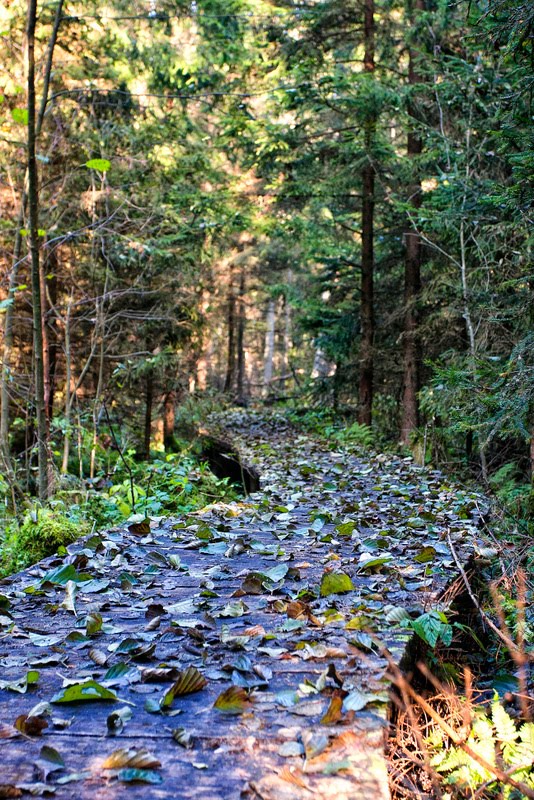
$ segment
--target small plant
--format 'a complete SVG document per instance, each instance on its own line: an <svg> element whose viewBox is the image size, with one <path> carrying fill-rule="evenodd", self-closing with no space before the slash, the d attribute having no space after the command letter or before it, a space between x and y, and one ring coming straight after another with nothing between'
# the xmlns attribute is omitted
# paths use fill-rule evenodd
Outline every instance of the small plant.
<svg viewBox="0 0 534 800"><path fill-rule="evenodd" d="M35 563L46 557L54 554L60 547L64 547L73 542L81 535L87 531L87 525L83 523L75 523L64 515L48 510L41 510L35 520L29 516L19 528L12 530L5 544L3 563L4 571L14 571Z"/></svg>
<svg viewBox="0 0 534 800"><path fill-rule="evenodd" d="M514 780L534 790L534 722L525 722L520 725L510 716L495 693L489 714L480 708L475 708L473 721L463 745L450 745L450 741L443 729L435 728L426 741L432 754L430 766L445 776L445 784L451 787L450 797L472 797L482 786L488 798L494 790L504 800L525 796L520 790L511 784L503 786L495 775L495 770L502 770Z"/></svg>

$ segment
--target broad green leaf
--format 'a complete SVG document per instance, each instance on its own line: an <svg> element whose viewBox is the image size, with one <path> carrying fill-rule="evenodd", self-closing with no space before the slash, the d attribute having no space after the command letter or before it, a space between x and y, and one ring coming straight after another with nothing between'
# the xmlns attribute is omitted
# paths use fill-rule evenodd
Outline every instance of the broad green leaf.
<svg viewBox="0 0 534 800"><path fill-rule="evenodd" d="M325 572L322 577L320 589L320 595L323 597L329 596L333 594L340 594L351 591L355 588L351 579L348 575L342 572L335 573L333 572Z"/></svg>
<svg viewBox="0 0 534 800"><path fill-rule="evenodd" d="M51 699L50 703L67 703L87 701L118 701L117 695L111 690L90 679L82 683L82 682L71 685L61 690Z"/></svg>
<svg viewBox="0 0 534 800"><path fill-rule="evenodd" d="M91 159L86 162L85 166L90 169L94 169L100 172L106 173L111 167L111 163L108 159L96 158L95 159Z"/></svg>
<svg viewBox="0 0 534 800"><path fill-rule="evenodd" d="M28 110L25 108L13 108L11 111L11 116L14 122L24 125L28 125Z"/></svg>
<svg viewBox="0 0 534 800"><path fill-rule="evenodd" d="M61 585L65 585L70 581L74 581L78 583L90 580L92 576L82 573L78 573L74 566L71 564L63 565L49 571L41 578L40 583L42 585L46 583Z"/></svg>

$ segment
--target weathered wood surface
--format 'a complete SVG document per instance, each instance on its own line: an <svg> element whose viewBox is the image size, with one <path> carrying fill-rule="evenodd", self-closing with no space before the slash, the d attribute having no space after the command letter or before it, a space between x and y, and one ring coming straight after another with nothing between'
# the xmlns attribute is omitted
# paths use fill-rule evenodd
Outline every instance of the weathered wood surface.
<svg viewBox="0 0 534 800"><path fill-rule="evenodd" d="M458 576L447 543L449 536L464 564L471 555L477 531L477 510L472 497L407 461L381 456L365 458L320 444L280 421L242 413L222 417L222 423L259 468L263 488L244 502L217 506L181 519L153 521L149 535L130 533L126 527L100 534L73 545L65 558L54 557L2 583L0 591L5 597L0 615L0 681L14 681L37 669L40 679L23 694L0 688L0 785L53 791L56 798L195 798L205 800L333 798L351 800L389 797L383 747L387 710L384 694L388 687L383 646L400 662L410 635L387 616L392 607L407 607L414 615L435 606L444 589ZM42 736L24 736L12 728L17 718L59 693L64 681L91 678L111 688L120 700L53 704ZM146 670L160 666L181 670L194 665L208 680L202 691L176 698L165 712L149 713L144 704L156 706L173 681L148 682ZM124 783L116 772L101 768L105 758L118 748L146 749L162 763L150 772L158 784ZM68 562L94 580L78 582L72 606L65 586L41 582L46 571ZM218 695L235 683L251 694L243 712L229 717L213 707ZM328 570L341 570L351 577L355 589L346 593L318 596L322 577ZM128 703L133 715L119 735L107 735L107 715ZM51 764L39 756L44 745L56 748L66 767L49 772ZM171 735L180 726L193 736L193 748L183 749ZM128 669L119 682L105 681L107 669L122 662ZM87 617L92 613L103 616L103 629L87 636ZM257 577L279 564L290 568L279 581ZM329 722L322 719L336 695L345 706ZM383 564L367 568L367 554L392 557ZM0 796L19 796L16 789L2 789ZM346 709L348 697L357 710Z"/></svg>

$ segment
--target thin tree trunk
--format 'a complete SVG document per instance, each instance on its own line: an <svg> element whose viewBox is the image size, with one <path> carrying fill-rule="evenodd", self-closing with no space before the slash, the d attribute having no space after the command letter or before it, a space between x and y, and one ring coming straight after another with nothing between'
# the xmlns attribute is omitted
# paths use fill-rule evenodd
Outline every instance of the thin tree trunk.
<svg viewBox="0 0 534 800"><path fill-rule="evenodd" d="M21 232L23 228L28 200L28 170L26 170L23 189L17 222L13 254L13 260L10 273L7 299L11 300L6 309L4 328L1 377L0 384L0 444L5 468L9 475L12 471L9 449L10 406L10 398L9 385L11 381L11 369L14 339L14 317L16 288L18 283L19 267L21 262L23 237ZM49 41L46 61L43 78L43 91L35 128L35 139L37 140L41 132L47 105L54 51L57 40L62 14L63 0L58 1L53 27Z"/></svg>
<svg viewBox="0 0 534 800"><path fill-rule="evenodd" d="M264 348L264 365L263 376L265 392L268 394L270 390L270 386L273 376L273 365L275 346L276 302L274 298L270 298L268 305L266 319L265 347Z"/></svg>
<svg viewBox="0 0 534 800"><path fill-rule="evenodd" d="M71 335L70 324L71 310L73 299L71 294L67 307L65 322L65 361L66 365L65 388L65 430L63 446L63 457L61 470L62 474L67 474L70 451L70 441L71 433L70 429L71 419L71 406L72 408L71 393L72 367L71 362Z"/></svg>
<svg viewBox="0 0 534 800"><path fill-rule="evenodd" d="M291 306L289 300L288 293L287 291L284 300L284 328L282 350L281 371L283 376L287 375L289 371L289 356L291 348L291 331L292 327ZM285 377L280 381L280 387L282 391L285 389L286 383ZM288 277L287 279L288 285L291 284L292 278L292 271L288 269Z"/></svg>
<svg viewBox="0 0 534 800"><path fill-rule="evenodd" d="M244 338L246 322L245 293L246 285L245 266L243 263L240 273L238 301L238 315L237 338L236 346L237 352L237 384L236 389L237 401L240 405L245 403L245 361Z"/></svg>
<svg viewBox="0 0 534 800"><path fill-rule="evenodd" d="M174 447L175 441L174 437L175 427L175 411L176 393L174 390L170 390L165 394L163 412L163 424L164 446L166 451L170 450Z"/></svg>
<svg viewBox="0 0 534 800"><path fill-rule="evenodd" d="M419 318L417 305L421 289L421 240L417 231L410 226L405 233L404 309L404 327L402 343L403 380L402 399L401 442L405 445L409 446L411 435L419 424L418 395L420 387L420 377L421 349L418 330ZM422 140L413 128L408 132L407 145L408 167L414 175L417 171L412 162L422 153ZM410 46L409 56L408 82L411 87L423 81L417 69L417 54ZM416 180L410 188L410 203L416 211L422 202L420 181ZM411 101L408 109L411 119L416 120L418 115ZM416 0L416 11L424 11L424 0Z"/></svg>
<svg viewBox="0 0 534 800"><path fill-rule="evenodd" d="M362 171L362 209L361 220L362 234L360 323L361 327L361 335L359 361L359 401L358 420L360 424L371 425L372 417L374 358L374 237L375 171L373 163L372 147L375 134L376 120L373 116L369 116L365 124L366 163ZM374 0L365 0L364 13L364 40L365 44L364 63L364 70L371 77L374 73L375 68L374 51L375 23L374 16Z"/></svg>
<svg viewBox="0 0 534 800"><path fill-rule="evenodd" d="M49 456L44 384L44 354L42 328L42 315L39 240L39 195L36 153L36 106L35 83L35 37L37 6L37 0L29 0L28 7L27 33L28 67L28 96L27 100L28 118L27 148L28 154L28 188L29 234L31 261L31 276L33 312L33 356L35 375L35 398L38 451L38 492L40 500L44 502L49 498Z"/></svg>
<svg viewBox="0 0 534 800"><path fill-rule="evenodd" d="M145 391L145 411L144 434L144 448L143 457L145 461L150 461L151 435L152 415L154 391L154 377L152 369L146 376Z"/></svg>
<svg viewBox="0 0 534 800"><path fill-rule="evenodd" d="M227 333L228 349L226 373L223 391L230 392L234 385L236 365L236 302L234 286L234 268L232 263L230 269L227 302Z"/></svg>

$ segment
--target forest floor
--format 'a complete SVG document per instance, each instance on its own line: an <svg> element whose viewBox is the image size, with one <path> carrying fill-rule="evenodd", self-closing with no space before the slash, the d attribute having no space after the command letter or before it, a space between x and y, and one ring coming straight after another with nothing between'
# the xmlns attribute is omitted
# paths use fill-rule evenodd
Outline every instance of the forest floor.
<svg viewBox="0 0 534 800"><path fill-rule="evenodd" d="M56 798L193 798L209 800L327 798L358 800L389 797L384 749L388 703L388 658L399 664L416 629L431 641L447 628L432 611L446 607L446 597L459 574L456 560L465 565L477 552L480 498L404 458L360 453L300 432L279 417L232 411L217 419L218 432L234 441L243 459L254 464L261 477L261 490L233 504L220 504L173 519L154 519L96 534L69 546L67 556L53 557L0 583L0 797L53 794Z"/></svg>

